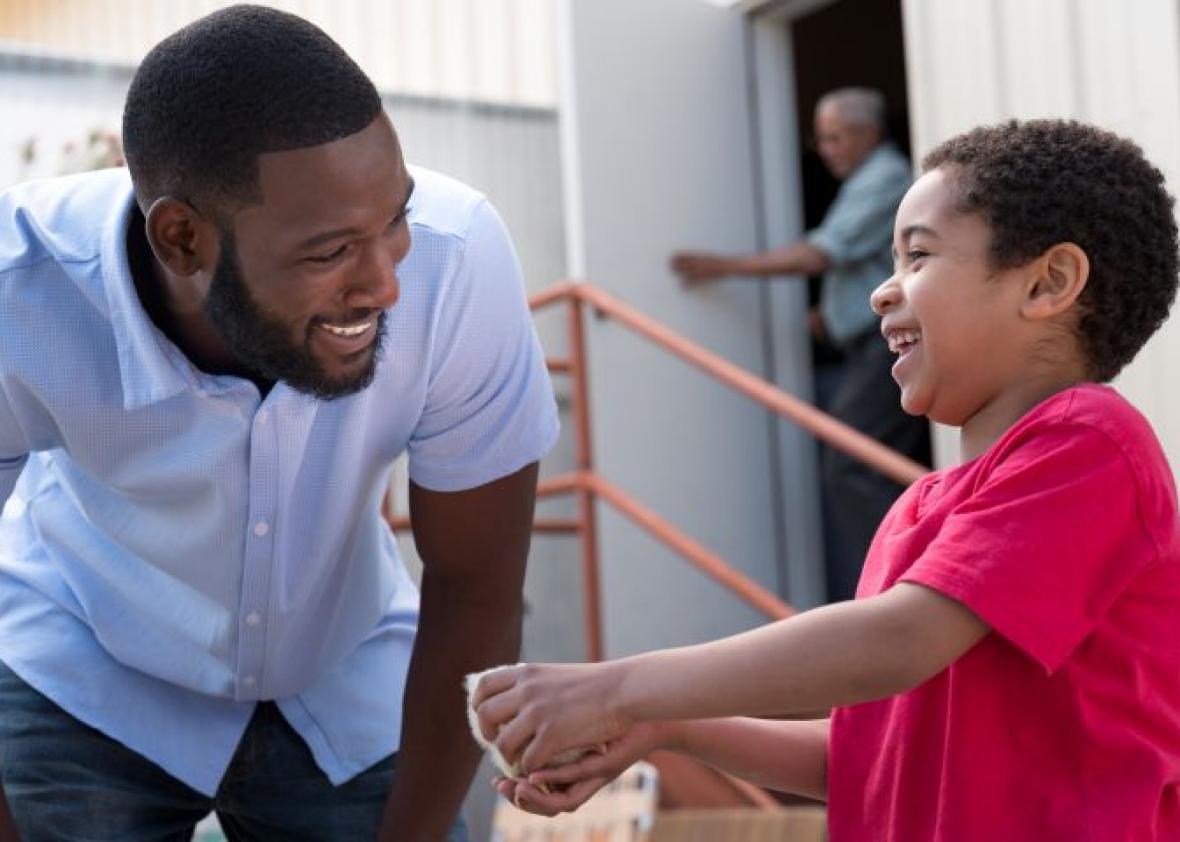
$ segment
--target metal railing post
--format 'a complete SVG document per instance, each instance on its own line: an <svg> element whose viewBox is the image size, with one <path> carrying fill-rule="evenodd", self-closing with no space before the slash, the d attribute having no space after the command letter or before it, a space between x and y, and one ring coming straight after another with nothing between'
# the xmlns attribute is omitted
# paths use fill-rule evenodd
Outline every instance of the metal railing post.
<svg viewBox="0 0 1180 842"><path fill-rule="evenodd" d="M602 632L600 581L594 492L586 482L578 482L577 489L584 588L584 604L587 656L589 661L601 661L604 654ZM590 424L590 407L588 399L588 366L584 335L581 298L572 295L568 301L571 403L575 427L577 472L581 477L594 471Z"/></svg>

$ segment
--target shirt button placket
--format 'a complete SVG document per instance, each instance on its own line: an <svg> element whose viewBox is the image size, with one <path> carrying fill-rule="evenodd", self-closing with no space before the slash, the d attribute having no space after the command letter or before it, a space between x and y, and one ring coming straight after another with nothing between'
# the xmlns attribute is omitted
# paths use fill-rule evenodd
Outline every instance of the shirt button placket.
<svg viewBox="0 0 1180 842"><path fill-rule="evenodd" d="M267 605L275 551L274 514L276 508L278 478L276 429L275 416L271 410L261 409L255 414L250 437L248 491L249 524L245 550L239 620L239 648L237 668L237 696L241 699L259 699L266 660L266 629L264 610Z"/></svg>

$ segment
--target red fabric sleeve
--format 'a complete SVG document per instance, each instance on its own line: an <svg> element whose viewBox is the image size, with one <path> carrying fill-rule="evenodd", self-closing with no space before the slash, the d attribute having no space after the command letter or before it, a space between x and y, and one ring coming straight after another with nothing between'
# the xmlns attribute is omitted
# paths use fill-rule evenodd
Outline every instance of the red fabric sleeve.
<svg viewBox="0 0 1180 842"><path fill-rule="evenodd" d="M1125 453L1106 434L1085 425L1063 424L1041 429L1016 444L999 460L974 494L951 513L936 537L901 580L923 584L963 603L998 632L1052 673L1088 635L1126 585L1158 552L1141 518L1139 489Z"/></svg>

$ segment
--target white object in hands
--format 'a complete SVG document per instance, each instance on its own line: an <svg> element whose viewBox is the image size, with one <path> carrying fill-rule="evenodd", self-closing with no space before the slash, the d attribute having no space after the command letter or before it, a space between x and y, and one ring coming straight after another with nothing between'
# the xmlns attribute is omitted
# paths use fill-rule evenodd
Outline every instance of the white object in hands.
<svg viewBox="0 0 1180 842"><path fill-rule="evenodd" d="M484 671L467 675L464 683L467 695L467 717L470 730L476 743L489 753L495 765L504 776L515 779L522 777L519 765L510 763L504 757L494 743L487 740L481 732L477 713L473 702L476 689L482 678L504 667L495 667ZM600 747L591 749L581 748L567 750L556 755L546 764L546 768L552 768L573 763L587 754L603 751Z"/></svg>

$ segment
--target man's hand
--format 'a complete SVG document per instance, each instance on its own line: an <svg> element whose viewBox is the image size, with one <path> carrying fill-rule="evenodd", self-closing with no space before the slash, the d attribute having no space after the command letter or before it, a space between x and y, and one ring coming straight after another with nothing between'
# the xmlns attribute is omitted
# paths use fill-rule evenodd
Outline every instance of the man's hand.
<svg viewBox="0 0 1180 842"><path fill-rule="evenodd" d="M673 272L680 276L683 282L690 285L715 281L732 273L730 258L718 254L703 252L679 252L674 254L670 260L670 267Z"/></svg>

